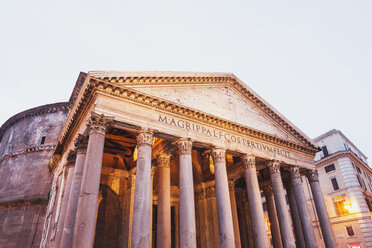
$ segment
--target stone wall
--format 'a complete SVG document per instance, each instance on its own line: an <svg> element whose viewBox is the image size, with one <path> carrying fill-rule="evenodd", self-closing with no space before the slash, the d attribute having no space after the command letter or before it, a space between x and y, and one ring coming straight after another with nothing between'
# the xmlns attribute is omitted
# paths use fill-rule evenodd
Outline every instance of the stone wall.
<svg viewBox="0 0 372 248"><path fill-rule="evenodd" d="M0 231L0 247L39 247L46 209L48 202L52 178L52 174L48 168L48 164L53 152L57 140L66 120L68 112L68 103L57 103L43 106L25 111L10 118L0 129Z"/></svg>

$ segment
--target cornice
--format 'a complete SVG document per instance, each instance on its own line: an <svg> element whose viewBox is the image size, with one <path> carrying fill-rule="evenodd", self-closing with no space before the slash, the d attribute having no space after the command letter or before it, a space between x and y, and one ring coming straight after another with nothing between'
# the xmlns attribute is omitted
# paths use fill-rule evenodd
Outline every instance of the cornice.
<svg viewBox="0 0 372 248"><path fill-rule="evenodd" d="M30 147L14 152L6 154L1 157L0 158L0 162L10 159L12 157L14 157L26 154L35 152L48 151L52 150L56 147L53 145L40 145L38 146L34 146Z"/></svg>
<svg viewBox="0 0 372 248"><path fill-rule="evenodd" d="M86 73L80 72L79 76L76 83L68 102L63 102L51 104L40 106L26 110L17 114L13 116L4 123L0 128L0 142L1 142L4 134L7 129L18 122L31 117L42 115L44 114L70 110L71 107L78 95L82 86L87 75Z"/></svg>
<svg viewBox="0 0 372 248"><path fill-rule="evenodd" d="M143 72L139 73L127 72L92 72L88 73L93 77L113 84L118 84L122 86L145 85L167 85L190 84L227 83L237 90L244 97L255 105L259 109L262 111L270 118L292 136L304 144L315 148L319 148L313 141L299 130L283 116L273 109L274 108L257 95L253 90L248 87L233 74L225 73L202 73L180 72ZM137 75L141 73L141 77Z"/></svg>
<svg viewBox="0 0 372 248"><path fill-rule="evenodd" d="M115 85L105 81L93 78L90 78L90 85L94 84L97 90L104 93L120 97L121 98L153 107L162 110L190 118L207 124L216 126L256 138L293 149L307 153L314 154L319 150L314 146L306 147L288 140L282 139L276 136L251 128L247 127L213 115L178 104L153 96L138 91L121 85Z"/></svg>
<svg viewBox="0 0 372 248"><path fill-rule="evenodd" d="M159 77L106 77L98 78L92 77L89 73L72 108L60 137L58 146L55 152L61 154L64 144L68 143L73 129L76 128L76 123L85 112L85 107L89 105L96 91L145 105L192 119L201 122L235 132L248 136L259 139L305 153L313 155L318 151L318 148L310 142L293 127L286 122L267 105L233 78L232 73L227 76L211 77L167 77L163 76ZM126 87L127 84L152 84L155 82L158 84L176 84L193 83L198 84L212 82L228 83L232 85L252 102L262 109L274 120L281 126L285 128L294 136L304 144L301 145L288 140L282 139L276 136L238 124L222 118L217 117L207 113L174 103L170 101L146 94L131 88Z"/></svg>
<svg viewBox="0 0 372 248"><path fill-rule="evenodd" d="M341 150L343 151L339 151L317 161L315 161L315 164L317 167L325 165L329 163L333 162L333 161L343 157L347 157L351 159L359 164L362 164L365 168L369 170L370 173L372 173L372 168L362 160L353 152L350 150Z"/></svg>
<svg viewBox="0 0 372 248"><path fill-rule="evenodd" d="M51 113L62 111L66 111L70 109L71 105L70 102L60 102L62 103L49 104L33 108L22 112L15 115L9 119L1 126L0 131L0 143L2 140L3 136L7 129L22 120L41 115Z"/></svg>

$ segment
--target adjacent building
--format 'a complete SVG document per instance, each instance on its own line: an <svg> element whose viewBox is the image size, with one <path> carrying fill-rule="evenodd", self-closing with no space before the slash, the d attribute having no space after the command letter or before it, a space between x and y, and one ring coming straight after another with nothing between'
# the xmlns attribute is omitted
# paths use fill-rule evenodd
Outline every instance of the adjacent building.
<svg viewBox="0 0 372 248"><path fill-rule="evenodd" d="M314 139L316 143L322 150L315 155L315 163L319 176L320 183L325 201L337 242L342 247L372 247L372 171L367 162L367 157L340 131L334 129ZM314 224L319 228L317 222L318 217L313 203L313 199L308 187L306 180L303 181L304 189L308 198L308 203L310 207Z"/></svg>

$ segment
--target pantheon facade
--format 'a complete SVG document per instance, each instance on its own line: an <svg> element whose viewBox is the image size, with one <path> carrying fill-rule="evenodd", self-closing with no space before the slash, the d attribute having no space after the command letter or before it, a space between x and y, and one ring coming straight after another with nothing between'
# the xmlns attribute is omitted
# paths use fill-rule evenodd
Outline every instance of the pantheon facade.
<svg viewBox="0 0 372 248"><path fill-rule="evenodd" d="M163 248L184 247L337 247L315 168L313 158L319 148L312 140L233 74L215 73L129 72L98 72L80 73L69 102L63 104L39 107L37 114L25 114L13 117L1 127L0 166L0 177L9 183L2 185L1 199L9 199L0 205L0 219L4 230L17 220L14 214L10 217L14 207L24 207L23 214L30 210L33 217L25 234L25 243L35 247L156 247ZM43 154L37 176L29 171L25 180L31 181L35 187L29 190L44 192L37 200L16 201L4 192L10 189L15 173L23 173L20 164L41 159L36 154ZM317 223L312 222L301 180L308 180L316 209ZM37 116L35 128L46 127L39 132L33 131L27 139L28 144L34 142L34 150L24 147L17 151L13 146L13 139L23 140ZM0 235L0 246L12 241L14 234L8 231L9 235ZM265 215L262 202L263 196L266 200L267 214ZM320 224L321 234L315 231L314 226ZM19 188L32 186L17 183Z"/></svg>

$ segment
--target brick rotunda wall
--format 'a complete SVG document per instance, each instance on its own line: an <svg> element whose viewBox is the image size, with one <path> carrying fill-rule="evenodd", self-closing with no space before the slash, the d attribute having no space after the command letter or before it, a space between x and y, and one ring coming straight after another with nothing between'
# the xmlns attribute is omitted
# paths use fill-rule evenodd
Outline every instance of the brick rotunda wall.
<svg viewBox="0 0 372 248"><path fill-rule="evenodd" d="M0 130L0 247L39 247L51 183L52 175L48 168L48 164L60 133L65 123L69 110L68 103L58 103L39 107L25 111L14 116L4 123Z"/></svg>

